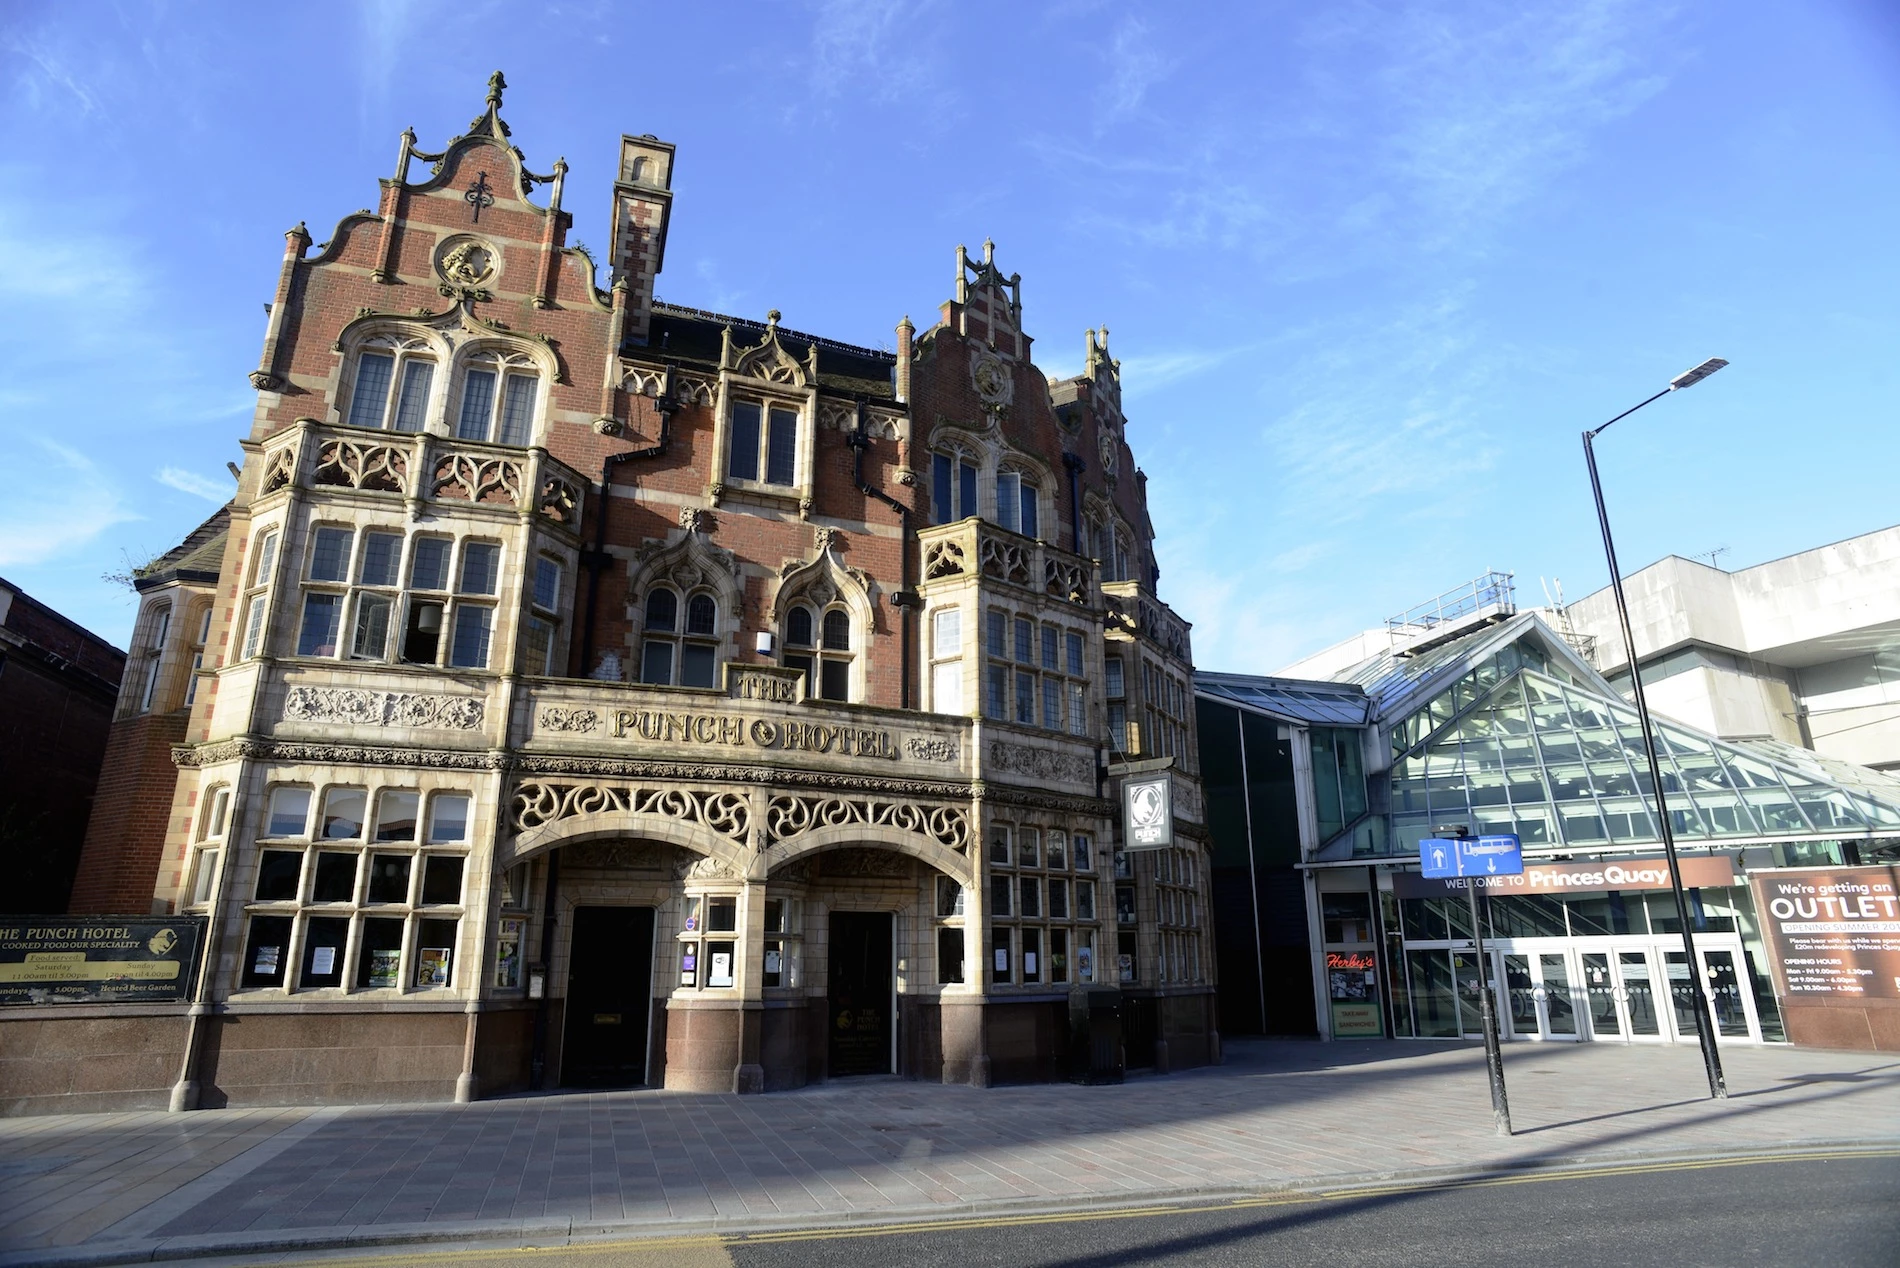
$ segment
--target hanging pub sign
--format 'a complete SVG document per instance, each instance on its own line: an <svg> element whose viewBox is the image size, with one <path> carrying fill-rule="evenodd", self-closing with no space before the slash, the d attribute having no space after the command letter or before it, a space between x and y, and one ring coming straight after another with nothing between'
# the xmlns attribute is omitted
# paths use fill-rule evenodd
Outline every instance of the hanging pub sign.
<svg viewBox="0 0 1900 1268"><path fill-rule="evenodd" d="M204 936L204 917L177 916L164 918L39 916L0 916L0 1005L109 1002L180 1002L188 998Z"/></svg>
<svg viewBox="0 0 1900 1268"><path fill-rule="evenodd" d="M1145 850L1172 847L1171 775L1164 772L1155 776L1126 779L1122 786L1123 850Z"/></svg>

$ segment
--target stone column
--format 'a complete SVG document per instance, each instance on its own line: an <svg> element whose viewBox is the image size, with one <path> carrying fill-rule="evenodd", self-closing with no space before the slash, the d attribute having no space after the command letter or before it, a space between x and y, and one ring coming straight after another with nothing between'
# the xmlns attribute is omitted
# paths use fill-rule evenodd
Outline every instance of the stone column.
<svg viewBox="0 0 1900 1268"><path fill-rule="evenodd" d="M738 1063L733 1073L732 1090L736 1095L764 1092L764 1073L761 1058L763 1019L763 992L766 884L761 880L748 879L739 897L737 918L736 981L741 996L739 1020Z"/></svg>

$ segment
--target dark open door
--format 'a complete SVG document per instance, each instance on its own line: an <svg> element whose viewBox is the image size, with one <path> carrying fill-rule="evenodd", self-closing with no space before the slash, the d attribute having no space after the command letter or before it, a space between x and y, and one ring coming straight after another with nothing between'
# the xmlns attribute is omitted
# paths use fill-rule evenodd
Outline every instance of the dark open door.
<svg viewBox="0 0 1900 1268"><path fill-rule="evenodd" d="M576 907L568 977L561 1075L564 1087L630 1087L645 1084L655 911L646 907Z"/></svg>
<svg viewBox="0 0 1900 1268"><path fill-rule="evenodd" d="M892 1072L893 942L893 916L889 913L835 913L831 914L828 962L829 1072L832 1077Z"/></svg>

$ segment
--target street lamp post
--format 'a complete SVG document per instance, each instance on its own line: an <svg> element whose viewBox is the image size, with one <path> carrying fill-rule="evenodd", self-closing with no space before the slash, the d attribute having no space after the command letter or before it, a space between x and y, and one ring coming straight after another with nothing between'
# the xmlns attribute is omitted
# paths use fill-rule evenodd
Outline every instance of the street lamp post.
<svg viewBox="0 0 1900 1268"><path fill-rule="evenodd" d="M1713 1099L1726 1099L1727 1093L1711 1017L1699 967L1660 766L1657 744L1639 671L1625 593L1617 560L1593 448L1593 439L1617 421L1670 393L1693 385L1729 364L1721 358L1711 358L1671 380L1668 387L1596 428L1581 434L1628 663L1632 690L1654 792L1659 826L1689 974L1689 991L1711 1095Z"/></svg>

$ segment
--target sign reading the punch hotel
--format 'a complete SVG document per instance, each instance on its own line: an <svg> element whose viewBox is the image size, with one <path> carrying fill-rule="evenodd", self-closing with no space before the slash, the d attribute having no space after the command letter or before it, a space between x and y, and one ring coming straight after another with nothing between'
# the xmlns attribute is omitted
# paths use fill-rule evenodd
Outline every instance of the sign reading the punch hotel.
<svg viewBox="0 0 1900 1268"><path fill-rule="evenodd" d="M175 1002L187 999L203 936L203 917L148 919L109 917L0 917L0 1005L105 1002Z"/></svg>
<svg viewBox="0 0 1900 1268"><path fill-rule="evenodd" d="M1900 867L1869 866L1848 868L1767 870L1751 876L1767 943L1790 1001L1831 997L1838 999L1900 999Z"/></svg>

